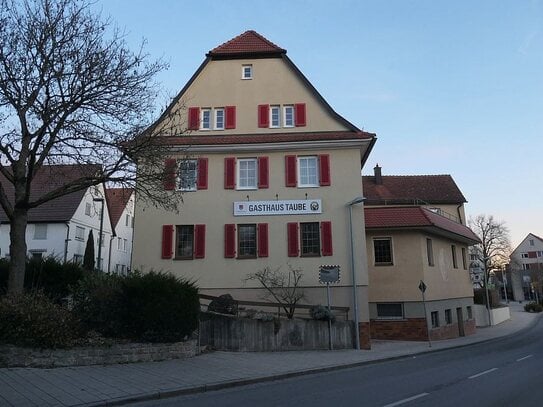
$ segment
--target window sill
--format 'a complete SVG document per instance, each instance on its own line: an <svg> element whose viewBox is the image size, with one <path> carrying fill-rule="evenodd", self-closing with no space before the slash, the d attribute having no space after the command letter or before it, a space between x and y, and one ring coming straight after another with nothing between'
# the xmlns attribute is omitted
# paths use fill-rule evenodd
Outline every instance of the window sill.
<svg viewBox="0 0 543 407"><path fill-rule="evenodd" d="M300 254L300 257L305 257L303 258L312 257L321 257L321 254Z"/></svg>
<svg viewBox="0 0 543 407"><path fill-rule="evenodd" d="M192 255L191 257L174 257L173 260L193 260L193 259Z"/></svg>
<svg viewBox="0 0 543 407"><path fill-rule="evenodd" d="M180 188L176 189L176 191L181 192L195 192L198 190L196 189L178 189Z"/></svg>
<svg viewBox="0 0 543 407"><path fill-rule="evenodd" d="M378 316L376 319L376 320L381 321L406 321L409 320L402 316L403 317L382 317Z"/></svg>
<svg viewBox="0 0 543 407"><path fill-rule="evenodd" d="M255 255L253 256L238 256L235 258L239 260L252 259L257 259L257 256Z"/></svg>
<svg viewBox="0 0 543 407"><path fill-rule="evenodd" d="M379 267L390 266L394 266L394 264L392 263L375 263L374 266Z"/></svg>
<svg viewBox="0 0 543 407"><path fill-rule="evenodd" d="M238 191L245 191L258 190L258 187L239 187L235 189Z"/></svg>
<svg viewBox="0 0 543 407"><path fill-rule="evenodd" d="M311 184L313 185L298 185L298 188L318 188L321 186L319 185L315 185Z"/></svg>

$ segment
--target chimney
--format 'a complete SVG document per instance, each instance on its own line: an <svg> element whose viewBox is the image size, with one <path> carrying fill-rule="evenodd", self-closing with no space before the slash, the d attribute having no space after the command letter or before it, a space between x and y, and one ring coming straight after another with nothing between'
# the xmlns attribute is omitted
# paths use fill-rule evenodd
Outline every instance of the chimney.
<svg viewBox="0 0 543 407"><path fill-rule="evenodd" d="M382 185L382 179L381 168L377 163L376 166L374 168L374 180L375 184L380 185Z"/></svg>

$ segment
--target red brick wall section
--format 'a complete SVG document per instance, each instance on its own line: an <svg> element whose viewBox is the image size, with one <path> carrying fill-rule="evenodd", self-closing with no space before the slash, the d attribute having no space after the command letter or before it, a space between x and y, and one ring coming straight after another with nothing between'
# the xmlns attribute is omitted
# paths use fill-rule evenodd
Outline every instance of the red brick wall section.
<svg viewBox="0 0 543 407"><path fill-rule="evenodd" d="M476 333L476 324L475 319L469 319L471 320L464 321L464 331L466 336L472 335Z"/></svg>
<svg viewBox="0 0 543 407"><path fill-rule="evenodd" d="M427 333L426 322L424 318L410 318L412 319L398 320L371 320L371 337L375 339L394 340L406 340L423 341L427 340Z"/></svg>
<svg viewBox="0 0 543 407"><path fill-rule="evenodd" d="M370 322L362 322L360 323L359 324L359 331L360 345L361 349L370 350L371 348Z"/></svg>

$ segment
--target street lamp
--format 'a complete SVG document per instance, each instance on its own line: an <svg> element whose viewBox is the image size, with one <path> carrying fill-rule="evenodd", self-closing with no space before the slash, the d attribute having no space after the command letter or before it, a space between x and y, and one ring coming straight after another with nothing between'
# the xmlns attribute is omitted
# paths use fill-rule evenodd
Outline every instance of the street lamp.
<svg viewBox="0 0 543 407"><path fill-rule="evenodd" d="M355 337L356 349L360 350L359 323L358 301L357 298L356 275L355 271L354 248L353 226L352 219L352 206L358 204L363 203L366 198L361 196L355 198L346 204L349 209L350 240L351 248L351 270L352 274L353 296L354 307Z"/></svg>
<svg viewBox="0 0 543 407"><path fill-rule="evenodd" d="M94 203L95 202L101 202L100 223L99 233L98 256L98 265L100 270L103 271L102 268L101 254L103 235L103 224L104 206L105 206L104 202L104 198L93 198Z"/></svg>

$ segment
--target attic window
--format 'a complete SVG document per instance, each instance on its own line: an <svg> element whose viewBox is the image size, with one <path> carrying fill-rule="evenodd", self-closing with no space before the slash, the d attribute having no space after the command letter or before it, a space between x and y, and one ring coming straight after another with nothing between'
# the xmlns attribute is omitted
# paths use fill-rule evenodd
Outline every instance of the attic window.
<svg viewBox="0 0 543 407"><path fill-rule="evenodd" d="M252 69L252 64L247 64L249 65L242 65L242 79L247 80L249 80L253 78Z"/></svg>

